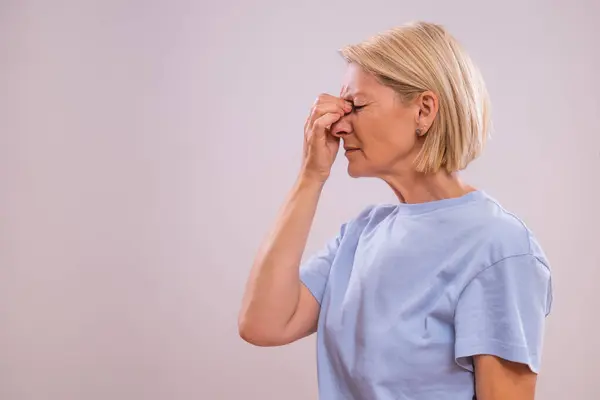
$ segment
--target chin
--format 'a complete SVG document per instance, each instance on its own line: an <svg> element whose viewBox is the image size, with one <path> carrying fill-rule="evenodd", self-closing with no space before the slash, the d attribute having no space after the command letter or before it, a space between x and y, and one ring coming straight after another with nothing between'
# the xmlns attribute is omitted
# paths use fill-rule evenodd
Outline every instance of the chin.
<svg viewBox="0 0 600 400"><path fill-rule="evenodd" d="M365 173L367 172L359 168L355 168L357 167L350 164L347 171L349 176L353 178L356 178L368 176L369 175Z"/></svg>

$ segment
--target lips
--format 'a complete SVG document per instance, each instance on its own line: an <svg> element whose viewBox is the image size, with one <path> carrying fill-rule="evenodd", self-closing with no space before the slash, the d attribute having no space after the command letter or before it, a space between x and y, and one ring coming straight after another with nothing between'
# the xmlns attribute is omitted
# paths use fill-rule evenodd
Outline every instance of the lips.
<svg viewBox="0 0 600 400"><path fill-rule="evenodd" d="M360 150L359 148L349 147L344 147L345 151L349 151Z"/></svg>

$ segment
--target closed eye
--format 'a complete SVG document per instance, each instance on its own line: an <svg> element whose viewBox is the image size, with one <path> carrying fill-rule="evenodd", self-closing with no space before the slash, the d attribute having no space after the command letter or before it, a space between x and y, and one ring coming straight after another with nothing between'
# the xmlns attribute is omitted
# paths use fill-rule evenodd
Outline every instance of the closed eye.
<svg viewBox="0 0 600 400"><path fill-rule="evenodd" d="M357 106L359 105L353 104L353 111L357 111L365 107L365 105Z"/></svg>

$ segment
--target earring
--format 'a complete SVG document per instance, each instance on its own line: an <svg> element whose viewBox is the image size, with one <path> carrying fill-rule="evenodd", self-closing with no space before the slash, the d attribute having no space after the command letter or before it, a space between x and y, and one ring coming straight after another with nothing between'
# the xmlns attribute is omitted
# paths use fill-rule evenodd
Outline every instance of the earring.
<svg viewBox="0 0 600 400"><path fill-rule="evenodd" d="M416 134L417 136L421 136L422 131L420 130L422 129L418 128L416 130Z"/></svg>

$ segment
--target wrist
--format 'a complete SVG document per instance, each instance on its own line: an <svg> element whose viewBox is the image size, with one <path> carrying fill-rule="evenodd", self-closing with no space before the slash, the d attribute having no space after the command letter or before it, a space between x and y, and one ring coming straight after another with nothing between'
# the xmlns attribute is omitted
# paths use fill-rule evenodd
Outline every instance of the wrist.
<svg viewBox="0 0 600 400"><path fill-rule="evenodd" d="M296 185L298 189L304 189L321 191L327 179L321 176L319 176L305 172L302 172L298 177Z"/></svg>
<svg viewBox="0 0 600 400"><path fill-rule="evenodd" d="M324 185L328 178L330 174L325 174L322 172L316 171L312 171L306 167L302 167L298 180L310 185Z"/></svg>

